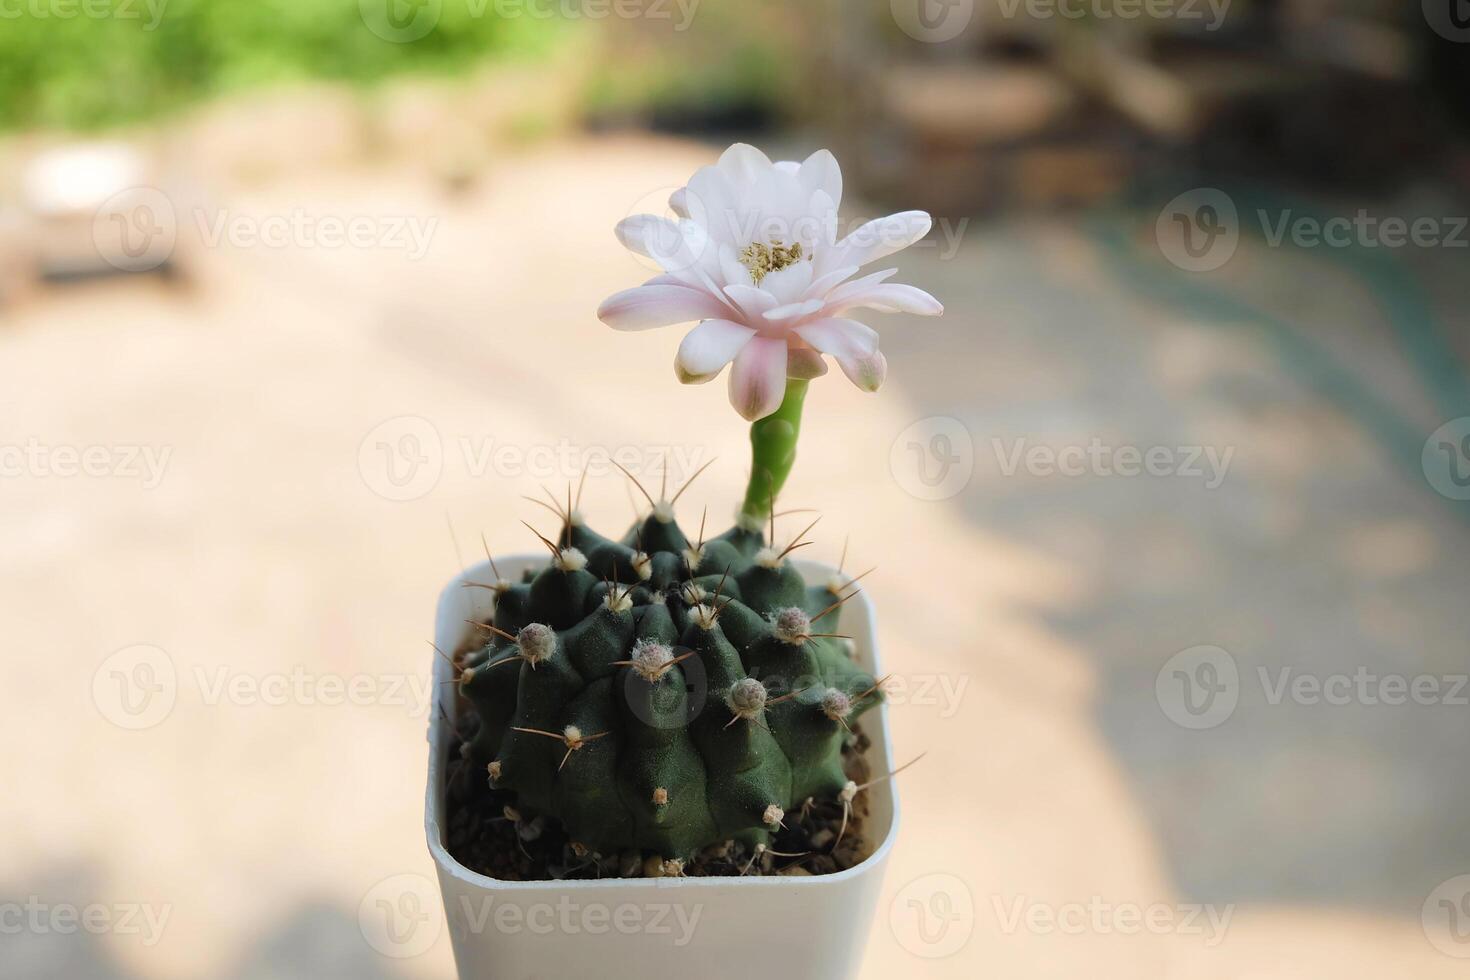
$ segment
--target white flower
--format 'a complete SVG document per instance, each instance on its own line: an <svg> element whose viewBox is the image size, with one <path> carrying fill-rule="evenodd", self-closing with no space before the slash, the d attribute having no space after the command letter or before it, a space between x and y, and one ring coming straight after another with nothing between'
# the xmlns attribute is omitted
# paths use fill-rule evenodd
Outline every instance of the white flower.
<svg viewBox="0 0 1470 980"><path fill-rule="evenodd" d="M841 171L832 153L821 149L802 163L773 162L757 148L741 143L730 147L715 165L702 168L669 201L679 220L640 214L621 221L615 232L626 247L652 259L665 271L643 285L608 297L597 311L601 320L618 330L639 330L700 320L680 345L675 370L683 383L708 383L733 361L729 396L738 413L752 421L770 414L780 407L788 378L812 379L828 371L823 355L830 355L855 386L875 392L885 378L886 364L874 329L846 315L860 308L938 316L944 309L934 297L916 287L888 282L896 268L855 278L861 267L909 246L928 233L933 221L925 211L909 211L868 222L839 241L837 214L843 192Z"/></svg>

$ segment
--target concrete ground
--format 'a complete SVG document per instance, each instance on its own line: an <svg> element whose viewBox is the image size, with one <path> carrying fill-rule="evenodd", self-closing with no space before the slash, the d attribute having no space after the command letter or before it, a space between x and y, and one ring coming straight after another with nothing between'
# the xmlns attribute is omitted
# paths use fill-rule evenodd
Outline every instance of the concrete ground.
<svg viewBox="0 0 1470 980"><path fill-rule="evenodd" d="M900 778L906 822L871 939L864 977L1436 978L1466 974L1450 926L1470 861L1462 753L1470 718L1447 689L1466 668L1470 524L1371 418L1324 380L1319 351L1378 394L1417 443L1449 416L1425 394L1361 282L1325 259L1248 247L1207 285L1250 300L1255 314L1163 298L1141 285L1180 277L1135 237L1109 243L1081 222L1060 220L970 226L952 255L939 247L904 253L902 277L941 295L950 312L935 323L876 317L891 364L889 387L865 397L834 376L815 385L789 503L823 510L814 556L835 560L850 533L850 568L869 567L886 660L903 686L892 713L899 756L928 755ZM576 477L581 452L613 452L653 480L666 458L675 480L718 457L683 505L685 522L731 514L745 473L745 431L718 385L683 389L670 369L678 331L613 334L592 315L602 297L647 275L610 235L615 221L664 194L712 154L697 144L626 138L556 144L497 159L479 183L453 196L428 175L340 165L247 184L218 182L205 212L250 221L287 213L435 219L422 260L391 247L185 246L187 286L114 278L46 288L0 321L3 443L47 450L0 481L0 590L8 616L0 707L9 754L1 805L0 900L41 910L40 924L0 934L7 977L445 978L454 974L445 934L412 958L381 956L360 926L386 880L433 874L421 834L428 637L435 594L488 541L500 553L533 549L519 519L550 520L519 497ZM1283 669L1324 682L1337 675L1428 677L1446 685L1433 704L1275 696ZM1068 477L1030 450L1167 448L1167 475L1119 476L1114 454ZM625 481L610 474L589 482L585 510L606 525L630 517ZM1466 310L1464 278L1450 264L1420 268L1436 311ZM92 475L66 475L63 448L102 448ZM100 928L66 931L51 912L99 908Z"/></svg>

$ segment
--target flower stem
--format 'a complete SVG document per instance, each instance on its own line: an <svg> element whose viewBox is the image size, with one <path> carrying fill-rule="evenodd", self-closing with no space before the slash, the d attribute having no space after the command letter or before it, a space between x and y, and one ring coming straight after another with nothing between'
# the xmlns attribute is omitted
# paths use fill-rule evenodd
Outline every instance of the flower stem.
<svg viewBox="0 0 1470 980"><path fill-rule="evenodd" d="M743 516L758 524L769 518L773 503L784 485L795 461L803 405L809 384L808 380L790 379L787 383L783 402L776 412L753 423L751 427L752 463L750 479L741 511Z"/></svg>

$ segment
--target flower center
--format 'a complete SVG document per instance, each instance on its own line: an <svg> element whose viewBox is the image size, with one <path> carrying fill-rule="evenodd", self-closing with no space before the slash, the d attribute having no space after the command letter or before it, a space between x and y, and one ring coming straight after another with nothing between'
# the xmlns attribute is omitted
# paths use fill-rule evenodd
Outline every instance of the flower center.
<svg viewBox="0 0 1470 980"><path fill-rule="evenodd" d="M803 249L800 241L788 246L777 244L773 245L757 242L746 247L740 254L740 263L748 269L756 285L760 285L767 274L790 267L803 257Z"/></svg>

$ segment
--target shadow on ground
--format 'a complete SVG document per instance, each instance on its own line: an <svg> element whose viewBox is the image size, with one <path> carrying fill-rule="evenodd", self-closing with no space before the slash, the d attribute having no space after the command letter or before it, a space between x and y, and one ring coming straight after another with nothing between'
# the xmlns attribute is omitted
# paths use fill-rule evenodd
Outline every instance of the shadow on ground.
<svg viewBox="0 0 1470 980"><path fill-rule="evenodd" d="M143 911L133 905L100 900L97 873L86 866L72 866L8 887L0 886L0 908L5 910L4 928L0 928L0 960L5 978L27 980L142 980L121 962L114 950L126 943L154 944L166 938L173 909L156 904ZM221 980L387 980L404 975L384 970L384 960L365 944L355 912L324 902L304 902L285 911L278 922L250 944L238 964L220 973ZM94 916L92 928L80 923Z"/></svg>
<svg viewBox="0 0 1470 980"><path fill-rule="evenodd" d="M1148 253L1120 256L1085 233L1086 222L976 228L951 262L930 255L912 280L938 295L984 296L978 308L951 308L939 325L885 329L892 383L925 416L954 416L970 429L976 474L955 504L987 532L1061 559L1085 582L1086 598L1064 611L1035 611L1096 666L1096 721L1128 773L1181 893L1200 901L1295 901L1376 907L1416 915L1425 895L1455 868L1470 869L1470 792L1461 749L1470 739L1470 689L1454 689L1470 666L1465 584L1470 581L1470 524L1461 504L1437 496L1415 466L1423 439L1445 419L1403 345L1402 325L1389 323L1349 270L1331 258L1244 246L1214 284L1260 308L1261 318L1157 298L1118 270L1122 260L1161 280L1185 276ZM1156 677L1171 655L1206 643L1226 649L1239 669L1238 706L1214 728L1190 730L1170 721L1155 693ZM1058 475L1027 466L1025 449L1092 445L1168 448L1181 473L1160 476ZM1390 705L1352 694L1346 705L1277 693L1301 675L1380 678L1428 676L1440 681L1441 703ZM1468 307L1463 277L1436 255L1419 266L1427 306L1447 317ZM1351 397L1338 399L1322 379L1352 376L1395 412L1407 445L1389 445ZM1185 475L1182 462L1198 449L1200 475ZM1331 375L1302 351L1332 359Z"/></svg>

